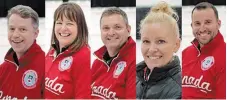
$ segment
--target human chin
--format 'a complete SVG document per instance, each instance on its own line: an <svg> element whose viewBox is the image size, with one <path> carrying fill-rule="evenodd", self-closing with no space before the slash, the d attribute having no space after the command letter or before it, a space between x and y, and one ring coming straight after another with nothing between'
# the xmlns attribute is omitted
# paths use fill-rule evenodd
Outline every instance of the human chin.
<svg viewBox="0 0 227 100"><path fill-rule="evenodd" d="M161 67L161 65L162 64L153 62L147 61L144 62L147 64L148 68L152 69L156 67L159 68L157 67Z"/></svg>
<svg viewBox="0 0 227 100"><path fill-rule="evenodd" d="M13 50L17 53L22 53L26 51L23 49L25 49L25 45L24 44L18 45L16 45L12 44L12 46Z"/></svg>
<svg viewBox="0 0 227 100"><path fill-rule="evenodd" d="M68 40L64 39L60 39L59 42L60 46L63 47L69 46L72 42Z"/></svg>
<svg viewBox="0 0 227 100"><path fill-rule="evenodd" d="M162 64L161 59L162 58L156 58L152 57L152 59L148 57L146 57L145 60L146 63L149 68L160 67L162 66L161 62Z"/></svg>

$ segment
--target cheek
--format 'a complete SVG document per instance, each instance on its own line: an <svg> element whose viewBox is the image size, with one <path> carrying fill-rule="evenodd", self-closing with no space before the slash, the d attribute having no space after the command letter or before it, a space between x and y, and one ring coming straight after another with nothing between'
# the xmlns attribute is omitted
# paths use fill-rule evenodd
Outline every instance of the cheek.
<svg viewBox="0 0 227 100"><path fill-rule="evenodd" d="M54 31L56 33L58 33L60 29L60 27L59 26L55 26ZM55 35L56 35L56 34L55 33Z"/></svg>
<svg viewBox="0 0 227 100"><path fill-rule="evenodd" d="M76 38L78 36L78 32L77 29L73 29L72 32L73 38Z"/></svg>
<svg viewBox="0 0 227 100"><path fill-rule="evenodd" d="M170 45L172 46L169 46L165 48L162 49L162 52L166 55L168 59L171 58L174 53L174 48L175 50L174 45Z"/></svg>
<svg viewBox="0 0 227 100"><path fill-rule="evenodd" d="M107 32L101 32L101 38L103 39L107 36Z"/></svg>
<svg viewBox="0 0 227 100"><path fill-rule="evenodd" d="M13 33L9 32L8 33L7 35L8 37L9 40L10 38L11 37Z"/></svg>
<svg viewBox="0 0 227 100"><path fill-rule="evenodd" d="M149 48L145 45L142 44L141 47L141 51L142 55L145 55Z"/></svg>
<svg viewBox="0 0 227 100"><path fill-rule="evenodd" d="M193 33L198 31L199 29L199 27L192 27L192 29Z"/></svg>

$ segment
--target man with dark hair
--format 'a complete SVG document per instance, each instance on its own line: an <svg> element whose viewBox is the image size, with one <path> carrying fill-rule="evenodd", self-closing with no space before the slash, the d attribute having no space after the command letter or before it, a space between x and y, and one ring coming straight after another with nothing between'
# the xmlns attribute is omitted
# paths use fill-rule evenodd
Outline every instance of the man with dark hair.
<svg viewBox="0 0 227 100"><path fill-rule="evenodd" d="M5 57L5 61L0 66L0 99L38 99L42 98L42 88L44 81L44 76L45 70L44 72L45 62L45 54L42 50L38 44L36 44L36 39L38 35L39 31L38 26L39 28L39 17L37 13L31 8L27 6L19 5L10 9L7 16L8 33L8 37L9 43L11 46Z"/></svg>
<svg viewBox="0 0 227 100"><path fill-rule="evenodd" d="M225 58L226 52L226 44L222 35L219 30L221 26L221 22L218 17L218 12L216 8L211 4L207 2L202 2L198 4L197 4L193 10L192 13L192 21L191 25L195 39L191 42L193 44L192 45L188 47L183 51L182 56L182 70L183 68L182 75L182 97L184 98L188 98L219 99L225 99L226 97L226 56Z"/></svg>
<svg viewBox="0 0 227 100"><path fill-rule="evenodd" d="M130 35L131 29L130 25L128 24L128 20L127 16L125 12L119 8L113 7L115 8L109 8L103 11L100 20L101 39L104 44L101 48L94 52L96 59L92 65L92 83L91 87L92 89L92 93L91 95L93 99L135 99L136 97L136 73L135 46L136 46L134 41Z"/></svg>

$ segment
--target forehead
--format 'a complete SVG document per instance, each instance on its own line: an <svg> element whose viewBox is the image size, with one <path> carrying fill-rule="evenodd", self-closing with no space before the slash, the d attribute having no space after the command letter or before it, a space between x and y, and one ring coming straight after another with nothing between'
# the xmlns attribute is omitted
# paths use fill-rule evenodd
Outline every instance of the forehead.
<svg viewBox="0 0 227 100"><path fill-rule="evenodd" d="M106 15L102 17L101 21L101 25L105 25L118 24L125 24L125 20L124 20L123 16L122 16L119 14L112 14L110 15Z"/></svg>
<svg viewBox="0 0 227 100"><path fill-rule="evenodd" d="M141 31L141 36L144 37L142 36L147 37L169 37L174 36L172 28L167 23L163 22L158 22L154 23L145 23L141 28L140 33Z"/></svg>
<svg viewBox="0 0 227 100"><path fill-rule="evenodd" d="M146 23L142 26L140 31L142 36L144 33L150 33L148 34L152 36L155 35L161 35L159 36L164 35L164 36L169 34L172 35L170 33L172 30L168 24L164 22L156 22L154 23Z"/></svg>
<svg viewBox="0 0 227 100"><path fill-rule="evenodd" d="M195 9L192 16L192 20L205 20L209 19L212 20L216 19L214 11L212 8L207 8L205 9L198 9L200 10L196 9Z"/></svg>
<svg viewBox="0 0 227 100"><path fill-rule="evenodd" d="M55 20L65 20L76 21L76 11L69 10L65 8L63 8L57 11L56 12Z"/></svg>
<svg viewBox="0 0 227 100"><path fill-rule="evenodd" d="M19 15L17 14L13 14L9 17L8 21L8 25L13 25L16 26L14 25L19 26L32 26L32 18L23 18Z"/></svg>

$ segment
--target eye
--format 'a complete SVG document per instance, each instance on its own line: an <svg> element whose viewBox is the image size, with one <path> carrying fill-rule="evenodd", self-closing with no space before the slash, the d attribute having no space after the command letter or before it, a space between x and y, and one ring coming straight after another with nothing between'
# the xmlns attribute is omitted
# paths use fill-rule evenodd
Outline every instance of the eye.
<svg viewBox="0 0 227 100"><path fill-rule="evenodd" d="M206 21L205 24L210 24L212 22L210 21Z"/></svg>
<svg viewBox="0 0 227 100"><path fill-rule="evenodd" d="M158 40L158 44L163 44L167 42L164 40Z"/></svg>
<svg viewBox="0 0 227 100"><path fill-rule="evenodd" d="M16 29L11 27L9 29L10 31L14 31Z"/></svg>
<svg viewBox="0 0 227 100"><path fill-rule="evenodd" d="M110 29L109 27L105 26L106 27L102 27L102 30L107 31Z"/></svg>
<svg viewBox="0 0 227 100"><path fill-rule="evenodd" d="M195 26L199 26L200 24L200 22L195 22Z"/></svg>
<svg viewBox="0 0 227 100"><path fill-rule="evenodd" d="M115 26L116 31L117 30L121 29L121 26Z"/></svg>
<svg viewBox="0 0 227 100"><path fill-rule="evenodd" d="M73 23L68 23L65 25L73 25Z"/></svg>
<svg viewBox="0 0 227 100"><path fill-rule="evenodd" d="M147 44L151 42L147 40L143 40L142 43Z"/></svg>
<svg viewBox="0 0 227 100"><path fill-rule="evenodd" d="M21 33L22 32L26 32L27 30L24 28L20 28Z"/></svg>
<svg viewBox="0 0 227 100"><path fill-rule="evenodd" d="M54 24L60 25L63 23L61 22L57 22Z"/></svg>

